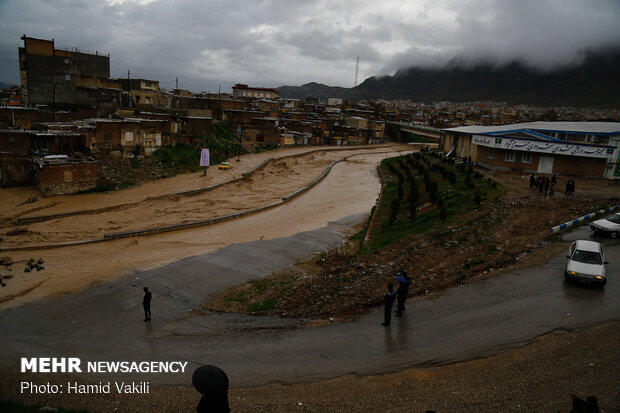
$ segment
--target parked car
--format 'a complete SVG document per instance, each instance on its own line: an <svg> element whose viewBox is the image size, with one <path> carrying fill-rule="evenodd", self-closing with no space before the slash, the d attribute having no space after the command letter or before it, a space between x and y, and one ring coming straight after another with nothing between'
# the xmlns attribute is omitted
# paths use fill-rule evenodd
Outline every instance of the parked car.
<svg viewBox="0 0 620 413"><path fill-rule="evenodd" d="M569 250L568 260L565 273L565 280L573 280L595 284L603 286L606 284L606 275L605 266L608 262L604 261L604 257L603 250L599 242L584 240L576 240L571 246Z"/></svg>
<svg viewBox="0 0 620 413"><path fill-rule="evenodd" d="M222 162L218 167L218 169L223 170L225 170L230 169L230 165L229 162Z"/></svg>
<svg viewBox="0 0 620 413"><path fill-rule="evenodd" d="M617 238L620 237L620 213L615 213L603 219L595 221L590 225L591 228L595 233L600 234L608 235L613 238Z"/></svg>

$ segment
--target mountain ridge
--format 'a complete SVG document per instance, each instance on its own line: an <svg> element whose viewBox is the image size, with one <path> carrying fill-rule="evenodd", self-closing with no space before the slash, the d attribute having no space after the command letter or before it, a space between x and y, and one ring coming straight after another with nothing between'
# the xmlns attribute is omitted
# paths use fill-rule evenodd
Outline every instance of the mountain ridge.
<svg viewBox="0 0 620 413"><path fill-rule="evenodd" d="M409 100L420 102L451 101L459 102L474 101L501 101L514 104L536 104L546 106L603 106L620 107L620 47L606 50L586 53L581 63L548 71L536 69L517 61L498 66L483 62L467 65L454 61L440 68L432 69L413 67L399 69L394 75L369 77L355 88L333 87L313 82L298 86L283 86L278 89L281 97L302 99L311 96L324 100L328 97L338 97L352 101L366 99Z"/></svg>

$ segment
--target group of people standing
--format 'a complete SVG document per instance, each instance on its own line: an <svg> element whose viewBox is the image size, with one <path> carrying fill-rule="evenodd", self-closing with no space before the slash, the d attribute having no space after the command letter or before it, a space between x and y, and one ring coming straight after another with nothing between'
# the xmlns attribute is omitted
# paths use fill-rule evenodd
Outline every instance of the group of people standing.
<svg viewBox="0 0 620 413"><path fill-rule="evenodd" d="M537 177L532 173L530 177L530 189L534 188L545 195L549 194L549 195L553 196L555 187L557 183L557 177L554 173L551 178L548 176L543 176L541 175Z"/></svg>
<svg viewBox="0 0 620 413"><path fill-rule="evenodd" d="M398 274L396 280L399 285L397 291L394 291L394 283L388 283L388 290L384 296L384 305L385 309L383 326L389 326L391 321L392 308L395 300L397 301L397 309L395 312L395 317L401 317L404 310L405 312L405 302L408 296L411 281L406 270L402 269Z"/></svg>
<svg viewBox="0 0 620 413"><path fill-rule="evenodd" d="M532 173L529 179L530 189L536 189L540 193L548 194L553 196L555 187L557 183L557 178L556 174L553 174L552 177L539 175L537 177ZM569 179L566 184L565 193L567 195L572 195L575 190L575 182L571 179Z"/></svg>

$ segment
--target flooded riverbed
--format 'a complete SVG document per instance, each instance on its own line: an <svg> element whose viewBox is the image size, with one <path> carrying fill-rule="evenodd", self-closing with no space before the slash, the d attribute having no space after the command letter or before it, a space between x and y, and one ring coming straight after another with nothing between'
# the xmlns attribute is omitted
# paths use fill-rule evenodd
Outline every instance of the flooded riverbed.
<svg viewBox="0 0 620 413"><path fill-rule="evenodd" d="M26 260L31 257L44 259L45 271L23 273L23 262L12 265L13 277L0 292L1 305L7 307L44 297L83 289L92 284L140 270L157 267L186 257L212 252L227 245L256 240L283 237L325 226L328 222L355 214L368 214L381 190L375 167L385 157L395 156L399 152L385 153L386 148L376 148L373 154L366 154L373 150L325 152L279 161L242 183L226 186L214 197L212 192L182 200L165 200L160 203L147 202L114 213L70 217L77 220L65 225L68 219L55 220L32 224L28 228L47 230L47 242L85 237L111 230L121 222L124 228L146 228L162 223L170 224L169 218L190 220L199 216L203 218L209 214L223 214L235 208L244 209L278 198L311 181L332 161L355 153L359 154L335 166L325 180L298 198L275 209L210 226L150 236L39 251L16 251L4 253L16 261ZM72 211L71 199L80 197L63 197L63 209ZM137 187L133 198L122 195L124 201L141 201ZM195 180L197 174L190 174L177 179ZM13 216L20 214L11 205ZM161 185L170 185L164 180Z"/></svg>

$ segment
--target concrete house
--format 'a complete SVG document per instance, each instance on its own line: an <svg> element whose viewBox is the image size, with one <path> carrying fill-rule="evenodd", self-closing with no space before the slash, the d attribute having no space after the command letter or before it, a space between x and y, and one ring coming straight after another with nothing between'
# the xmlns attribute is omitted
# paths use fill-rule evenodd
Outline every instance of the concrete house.
<svg viewBox="0 0 620 413"><path fill-rule="evenodd" d="M45 106L54 110L62 108L74 111L80 106L96 106L102 109L109 108L119 103L121 86L109 79L110 71L110 60L108 55L85 53L76 50L62 50L55 47L54 40L45 40L24 36L21 36L25 46L18 48L20 71L20 76L23 104L27 106Z"/></svg>
<svg viewBox="0 0 620 413"><path fill-rule="evenodd" d="M270 99L279 97L279 93L276 89L268 88L254 87L250 87L246 84L237 84L232 87L233 97L238 98L256 98L260 99L265 98Z"/></svg>

